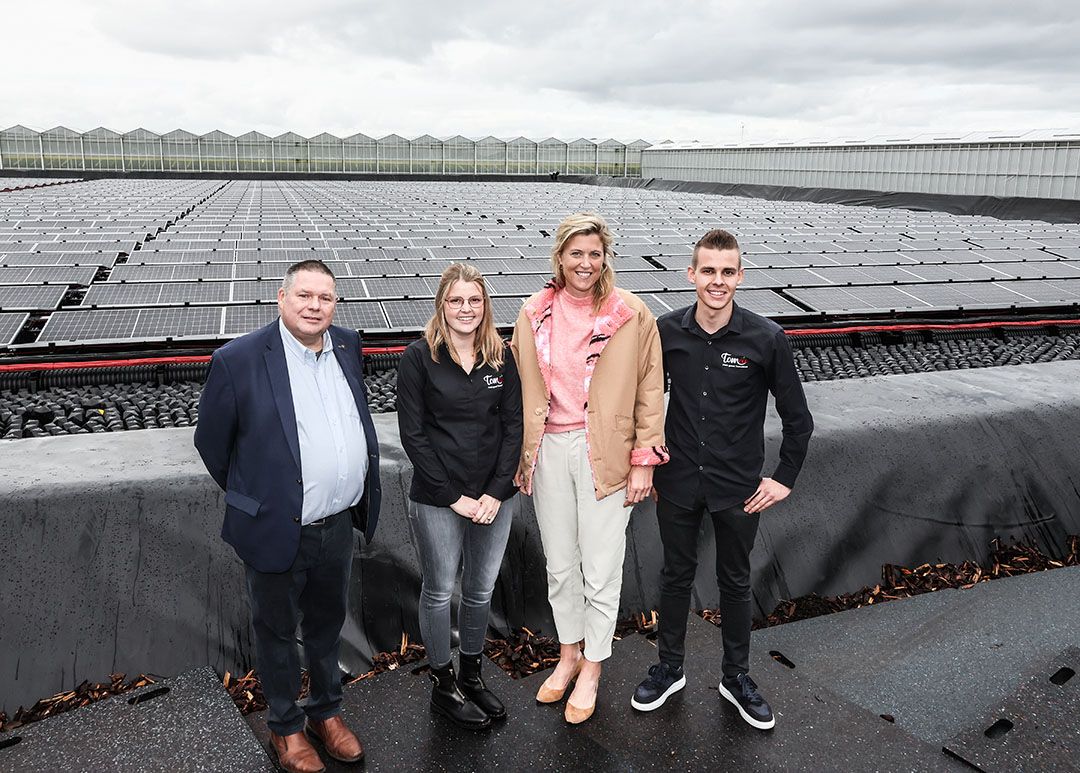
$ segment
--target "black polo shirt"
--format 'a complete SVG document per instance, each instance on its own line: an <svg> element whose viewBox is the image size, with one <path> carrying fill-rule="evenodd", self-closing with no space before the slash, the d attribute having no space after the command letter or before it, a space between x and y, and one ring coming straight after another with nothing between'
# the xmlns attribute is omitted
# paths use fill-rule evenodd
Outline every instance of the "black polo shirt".
<svg viewBox="0 0 1080 773"><path fill-rule="evenodd" d="M805 458L813 423L786 335L778 324L734 304L729 324L712 335L705 333L694 319L696 305L664 314L657 321L662 344L664 369L670 392L665 428L666 442L672 459L654 471L654 483L659 495L679 506L689 508L701 494L712 512L739 504L752 495L762 479L764 459L764 422L769 392L773 392L784 429L778 465L770 477L792 488Z"/></svg>
<svg viewBox="0 0 1080 773"><path fill-rule="evenodd" d="M447 507L462 495L477 498L486 493L499 500L509 499L516 490L513 479L518 464L523 428L520 382L509 346L505 348L503 368L497 370L479 363L468 375L451 357L443 345L438 363L433 361L426 340L420 338L405 349L398 367L397 396L398 421L402 445L414 467L409 497L418 503Z"/></svg>

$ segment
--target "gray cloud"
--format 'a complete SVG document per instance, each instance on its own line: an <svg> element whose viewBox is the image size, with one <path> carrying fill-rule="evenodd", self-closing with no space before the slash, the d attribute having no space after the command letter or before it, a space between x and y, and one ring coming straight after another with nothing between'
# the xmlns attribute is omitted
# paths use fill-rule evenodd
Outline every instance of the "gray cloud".
<svg viewBox="0 0 1080 773"><path fill-rule="evenodd" d="M867 135L895 127L1019 128L1079 122L1080 14L1071 4L1038 0L1021 4L992 0L977 4L955 0L760 0L754 3L704 2L577 3L566 0L520 5L481 0L469 3L314 0L292 5L239 0L190 0L182 8L165 0L101 0L79 8L95 32L93 54L110 54L112 62L131 60L187 101L171 103L178 116L200 116L201 125L265 126L267 130L310 127L311 132L339 127L410 134L494 133L608 135L621 131L656 139L687 131L709 140L744 123L773 136L845 132ZM143 72L124 72L122 66L75 73L75 91L115 110L120 92L132 93ZM23 105L37 100L31 84L21 96ZM90 123L110 123L107 112ZM154 111L168 114L168 99Z"/></svg>

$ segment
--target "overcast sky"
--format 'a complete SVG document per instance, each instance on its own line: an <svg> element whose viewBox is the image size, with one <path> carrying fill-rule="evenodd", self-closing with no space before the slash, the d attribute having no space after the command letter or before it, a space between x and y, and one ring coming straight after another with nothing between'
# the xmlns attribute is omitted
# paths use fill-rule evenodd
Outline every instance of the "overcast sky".
<svg viewBox="0 0 1080 773"><path fill-rule="evenodd" d="M1080 4L1059 0L955 2L948 0L762 0L742 2L471 2L332 0L184 0L48 0L5 4L0 124L44 129L61 124L80 131L93 128L246 132L368 134L500 136L725 141L749 141L1002 130L1080 126Z"/></svg>

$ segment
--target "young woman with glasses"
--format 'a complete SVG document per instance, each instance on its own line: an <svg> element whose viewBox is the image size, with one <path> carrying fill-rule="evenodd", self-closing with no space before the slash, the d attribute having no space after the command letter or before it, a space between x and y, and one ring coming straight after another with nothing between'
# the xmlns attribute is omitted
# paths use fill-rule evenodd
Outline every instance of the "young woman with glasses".
<svg viewBox="0 0 1080 773"><path fill-rule="evenodd" d="M436 294L434 314L426 325L424 337L406 347L398 367L397 408L402 445L414 467L408 517L423 576L419 609L421 634L429 659L434 686L431 701L433 708L465 728L482 729L507 716L504 706L485 686L480 673L491 597L511 528L515 499L514 477L522 439L521 392L515 362L495 328L489 296L481 272L465 263L454 263L443 272ZM457 620L459 629L459 673L455 676L451 655L451 598L460 565L462 569L462 588Z"/></svg>

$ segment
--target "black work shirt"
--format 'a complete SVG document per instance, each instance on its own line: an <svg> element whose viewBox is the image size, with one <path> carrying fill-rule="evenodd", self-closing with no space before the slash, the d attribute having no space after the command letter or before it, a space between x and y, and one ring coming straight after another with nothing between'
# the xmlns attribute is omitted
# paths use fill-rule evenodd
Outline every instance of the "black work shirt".
<svg viewBox="0 0 1080 773"><path fill-rule="evenodd" d="M775 396L777 410L782 420L783 436L777 468L770 477L792 488L805 458L814 425L786 336L780 325L733 304L733 313L728 325L711 335L701 329L695 318L696 305L664 314L657 321L662 346L664 370L671 389L664 431L671 462L655 469L654 482L659 495L681 507L691 508L697 496L702 496L710 512L738 505L752 495L761 482L764 459L764 423L769 391Z"/></svg>
<svg viewBox="0 0 1080 773"><path fill-rule="evenodd" d="M523 428L520 381L509 347L504 348L504 364L499 370L478 362L470 373L466 373L443 345L437 364L432 360L427 342L423 339L408 345L398 366L397 397L398 422L402 445L414 467L409 497L418 503L446 507L463 495L475 498L487 494L501 501L510 498L516 490L513 481L519 458Z"/></svg>

